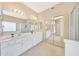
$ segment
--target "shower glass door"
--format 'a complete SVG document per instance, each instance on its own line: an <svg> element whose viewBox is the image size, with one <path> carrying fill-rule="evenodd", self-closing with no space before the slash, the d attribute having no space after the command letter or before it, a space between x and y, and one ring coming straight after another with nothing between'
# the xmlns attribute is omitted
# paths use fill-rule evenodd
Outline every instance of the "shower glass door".
<svg viewBox="0 0 79 59"><path fill-rule="evenodd" d="M64 28L64 20L63 16L57 16L59 17L54 17L53 20L55 23L53 26L53 29L51 30L55 30L55 32L53 35L54 39L53 37L53 44L60 47L64 47L63 32ZM55 29L54 28L55 26Z"/></svg>
<svg viewBox="0 0 79 59"><path fill-rule="evenodd" d="M57 17L53 17L52 19L51 28L50 32L51 30L51 35L50 35L48 39L47 37L47 42L50 44L55 45L59 47L64 47L64 41L63 37L64 27L64 16L59 16Z"/></svg>

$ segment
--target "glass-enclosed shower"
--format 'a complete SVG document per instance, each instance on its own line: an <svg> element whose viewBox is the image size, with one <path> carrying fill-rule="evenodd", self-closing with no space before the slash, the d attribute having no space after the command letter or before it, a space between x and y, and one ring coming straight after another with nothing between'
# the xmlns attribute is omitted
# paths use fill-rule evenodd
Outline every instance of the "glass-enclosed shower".
<svg viewBox="0 0 79 59"><path fill-rule="evenodd" d="M46 36L48 36L46 39L47 39L46 42L48 42L49 44L55 45L59 47L64 48L64 39L63 36L64 36L64 16L60 15L60 16L55 16L55 17L52 17L52 19L51 19L51 29L50 29L50 33L48 33L48 32L46 33L47 35ZM49 34L49 35L48 35Z"/></svg>

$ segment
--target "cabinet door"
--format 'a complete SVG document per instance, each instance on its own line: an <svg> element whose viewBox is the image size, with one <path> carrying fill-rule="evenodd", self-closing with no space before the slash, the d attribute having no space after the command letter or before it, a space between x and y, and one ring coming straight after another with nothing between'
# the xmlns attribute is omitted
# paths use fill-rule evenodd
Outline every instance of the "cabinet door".
<svg viewBox="0 0 79 59"><path fill-rule="evenodd" d="M9 41L8 43L7 41L6 52L7 57L8 56L12 56L16 55L17 51L17 46L15 42L13 42Z"/></svg>
<svg viewBox="0 0 79 59"><path fill-rule="evenodd" d="M6 46L7 46L6 42L1 42L1 56L5 56L6 54Z"/></svg>
<svg viewBox="0 0 79 59"><path fill-rule="evenodd" d="M15 44L17 53L15 51L16 55L20 55L22 53L23 47L23 42L24 38L21 38L16 41L16 46Z"/></svg>

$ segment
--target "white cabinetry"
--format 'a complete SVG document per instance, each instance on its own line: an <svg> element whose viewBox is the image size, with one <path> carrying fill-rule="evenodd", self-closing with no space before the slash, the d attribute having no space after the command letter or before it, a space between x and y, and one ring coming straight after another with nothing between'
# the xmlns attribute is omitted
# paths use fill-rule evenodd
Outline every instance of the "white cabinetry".
<svg viewBox="0 0 79 59"><path fill-rule="evenodd" d="M42 41L42 33L41 32L37 32L32 34L30 33L26 33L26 34L16 38L10 38L10 40L6 41L2 41L1 44L1 55L6 56L16 56L21 54L29 49L33 47L41 41Z"/></svg>

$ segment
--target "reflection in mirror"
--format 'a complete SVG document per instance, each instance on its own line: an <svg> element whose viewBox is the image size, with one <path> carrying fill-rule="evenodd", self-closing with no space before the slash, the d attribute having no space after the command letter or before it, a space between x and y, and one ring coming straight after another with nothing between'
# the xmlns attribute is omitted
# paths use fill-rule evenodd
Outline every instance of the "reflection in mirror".
<svg viewBox="0 0 79 59"><path fill-rule="evenodd" d="M2 10L3 12L2 8L2 4L0 2L0 36L2 36L2 22L3 18L2 15L3 14Z"/></svg>
<svg viewBox="0 0 79 59"><path fill-rule="evenodd" d="M16 23L4 21L2 21L3 31L4 35L13 34L15 31L16 33Z"/></svg>
<svg viewBox="0 0 79 59"><path fill-rule="evenodd" d="M20 34L20 33L32 33L39 30L40 29L40 24L38 23L38 21L37 21L37 17L34 15L33 14L28 14L28 16L25 11L23 11L23 9L22 9L23 7L19 6L18 8L16 7L15 6L19 4L13 5L14 3L12 4L11 3L2 3L3 4L3 10L1 9L1 5L0 5L0 35L6 36L5 35L11 35L11 34ZM3 15L1 15L1 13L3 13ZM15 9L17 8L17 11ZM28 21L27 23L26 21ZM14 7L11 7L14 6ZM29 18L27 19L27 18ZM2 21L2 20L4 20ZM2 11L1 10L2 10ZM15 11L14 10L15 10ZM19 12L19 13L18 12ZM23 12L23 13L22 12ZM21 13L22 13L22 14ZM4 18L4 19L3 18ZM29 19L29 20L28 20ZM2 28L1 28L2 27Z"/></svg>

